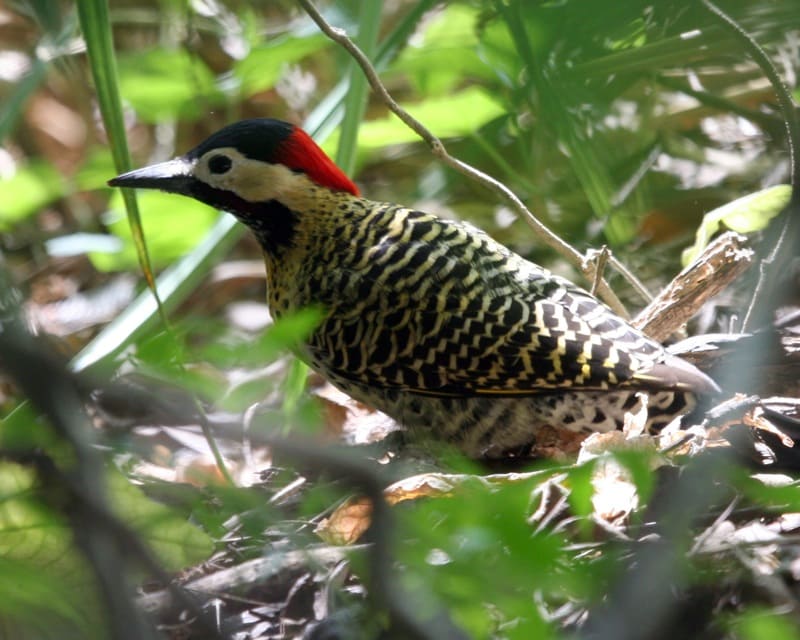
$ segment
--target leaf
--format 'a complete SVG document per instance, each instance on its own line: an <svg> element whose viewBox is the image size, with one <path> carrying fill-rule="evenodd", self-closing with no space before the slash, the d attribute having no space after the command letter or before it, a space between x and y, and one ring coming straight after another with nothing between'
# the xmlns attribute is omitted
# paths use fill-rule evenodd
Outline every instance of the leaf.
<svg viewBox="0 0 800 640"><path fill-rule="evenodd" d="M1 631L15 630L14 635L5 637L25 637L37 631L45 631L59 628L58 637L103 638L97 605L98 595L82 556L74 549L70 530L56 514L42 504L35 491L34 474L30 469L4 462L0 467L0 568L3 578L0 582L15 595L2 593L6 590L0 587L0 611ZM16 573L26 576L20 582L13 578ZM50 637L46 633L35 637ZM35 601L38 594L43 599Z"/></svg>
<svg viewBox="0 0 800 640"><path fill-rule="evenodd" d="M219 367L244 366L257 366L275 359L289 350L298 348L311 334L324 317L322 310L316 307L307 307L282 316L272 324L255 340L248 336L238 340L214 340L200 350L197 355ZM220 326L221 331L225 330L225 326Z"/></svg>
<svg viewBox="0 0 800 640"><path fill-rule="evenodd" d="M106 638L98 604L100 600L93 577L82 554L73 546L73 534L60 515L49 508L46 499L59 497L43 494L31 469L13 464L0 464L0 576L0 634L4 637L29 637L36 630L49 631L59 628L58 638ZM108 473L110 500L119 517L136 531L153 550L167 571L176 571L206 559L211 555L214 545L210 537L165 506L152 501L118 472L113 470ZM9 629L16 630L13 636L6 635ZM46 633L34 637L49 637Z"/></svg>
<svg viewBox="0 0 800 640"><path fill-rule="evenodd" d="M0 192L2 196L0 200L0 230L6 230L14 225L35 214L45 207L64 195L67 191L66 183L53 166L44 162L32 162L18 169L11 177L0 179Z"/></svg>
<svg viewBox="0 0 800 640"><path fill-rule="evenodd" d="M369 499L362 497L349 499L335 510L329 518L323 519L315 529L315 533L324 541L333 545L347 545L356 543L371 525L372 504Z"/></svg>
<svg viewBox="0 0 800 640"><path fill-rule="evenodd" d="M584 533L588 533L591 527L590 518L594 510L593 497L595 493L595 488L592 482L597 460L590 460L587 462L573 467L568 471L570 492L568 497L569 503L577 517L581 518L581 523Z"/></svg>
<svg viewBox="0 0 800 640"><path fill-rule="evenodd" d="M0 638L100 638L102 633L101 629L95 629L95 633L87 636L89 632L85 612L79 610L80 603L74 596L78 589L82 591L80 599L86 601L95 596L82 585L63 583L33 568L29 562L16 560L8 557L0 557L0 574L3 578L0 582Z"/></svg>
<svg viewBox="0 0 800 640"><path fill-rule="evenodd" d="M160 561L168 571L177 571L207 559L214 550L214 542L207 534L167 507L146 497L139 487L135 486L120 473L110 470L107 479L112 502L118 517L135 530L153 550Z"/></svg>
<svg viewBox="0 0 800 640"><path fill-rule="evenodd" d="M157 289L165 311L169 312L177 307L191 292L195 291L210 268L226 255L243 232L243 225L238 224L233 216L221 214L209 232L192 251L170 266L157 279ZM150 291L143 291L127 308L110 323L70 361L70 369L77 372L94 369L100 369L129 344L163 328L153 296Z"/></svg>
<svg viewBox="0 0 800 640"><path fill-rule="evenodd" d="M248 96L272 88L278 80L288 65L300 60L324 47L327 43L327 39L320 33L309 37L288 37L272 41L263 46L253 48L247 57L235 64L233 72L240 84L240 91L243 95Z"/></svg>
<svg viewBox="0 0 800 640"><path fill-rule="evenodd" d="M175 118L194 120L198 118L211 106L223 102L223 93L216 87L214 75L200 59L183 51L169 51L162 49L153 49L145 52L128 52L120 54L118 62L120 87L122 95L133 107L144 122L156 123Z"/></svg>
<svg viewBox="0 0 800 640"><path fill-rule="evenodd" d="M324 311L318 307L306 307L281 317L263 335L260 341L260 348L269 354L275 354L283 350L297 347L306 340L319 325L324 317Z"/></svg>
<svg viewBox="0 0 800 640"><path fill-rule="evenodd" d="M468 135L505 112L504 108L484 90L474 86L449 96L433 98L414 104L406 105L407 110L437 136L443 138ZM419 136L393 115L383 118L362 123L359 134L359 152L369 153L389 145L420 141ZM336 148L338 136L333 134L323 146L327 152Z"/></svg>
<svg viewBox="0 0 800 640"><path fill-rule="evenodd" d="M424 95L442 95L452 92L456 86L467 78L489 78L494 76L493 70L478 56L476 28L478 13L474 8L453 3L429 21L421 38L415 37L403 51L392 68L393 72L405 73L417 90Z"/></svg>
<svg viewBox="0 0 800 640"><path fill-rule="evenodd" d="M653 472L655 465L653 458L653 452L646 449L637 450L633 449L630 450L615 450L613 454L616 460L623 465L630 475L630 478L636 488L640 504L647 504L655 488L655 476Z"/></svg>
<svg viewBox="0 0 800 640"><path fill-rule="evenodd" d="M77 7L79 21L93 78L97 101L109 143L109 149L113 157L117 173L130 170L130 155L127 144L125 124L118 80L119 70L113 44L113 35L107 2L80 2ZM138 260L147 283L153 294L165 323L166 316L162 309L155 285L152 267L143 235L140 216L135 195L127 188L123 193Z"/></svg>
<svg viewBox="0 0 800 640"><path fill-rule="evenodd" d="M780 638L784 640L800 640L800 634L795 623L786 617L785 613L770 611L759 608L746 611L733 622L730 626L738 633L734 636L743 640L770 640L774 638Z"/></svg>
<svg viewBox="0 0 800 640"><path fill-rule="evenodd" d="M684 266L693 262L708 244L715 233L723 227L741 233L750 233L762 229L788 204L791 194L791 187L787 185L777 185L742 197L709 212L705 214L696 234L695 244L683 251L682 262Z"/></svg>
<svg viewBox="0 0 800 640"><path fill-rule="evenodd" d="M148 248L153 265L164 266L194 248L203 238L218 217L216 210L194 200L154 191L143 191L138 194L142 223L148 239ZM102 271L124 270L135 266L137 261L131 230L124 215L123 198L117 190L109 202L110 210L105 219L107 228L123 242L122 249L115 253L91 252L90 257L95 267Z"/></svg>

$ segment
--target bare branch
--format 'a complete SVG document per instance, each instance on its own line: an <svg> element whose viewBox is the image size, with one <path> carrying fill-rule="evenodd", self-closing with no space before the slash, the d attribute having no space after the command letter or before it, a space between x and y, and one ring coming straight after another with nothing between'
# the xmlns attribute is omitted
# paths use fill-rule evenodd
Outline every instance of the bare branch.
<svg viewBox="0 0 800 640"><path fill-rule="evenodd" d="M754 258L754 251L748 247L748 241L745 237L733 232L727 232L712 242L695 261L680 272L673 280L634 320L632 324L651 337L657 340L664 340L691 318L706 301L720 292L750 267Z"/></svg>

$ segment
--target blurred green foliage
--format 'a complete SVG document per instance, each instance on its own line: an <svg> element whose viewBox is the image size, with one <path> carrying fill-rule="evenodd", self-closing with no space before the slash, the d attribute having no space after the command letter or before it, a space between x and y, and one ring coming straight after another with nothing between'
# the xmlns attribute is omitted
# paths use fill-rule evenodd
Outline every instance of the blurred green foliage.
<svg viewBox="0 0 800 640"><path fill-rule="evenodd" d="M173 119L197 120L210 108L224 104L224 96L216 87L214 75L202 61L184 51L166 51L162 49L152 49L148 51L126 52L119 56L118 65L121 92L125 100L135 111L138 118L147 123L158 123Z"/></svg>
<svg viewBox="0 0 800 640"><path fill-rule="evenodd" d="M64 195L65 191L62 177L52 165L46 162L40 160L32 162L16 171L12 177L2 181L3 198L0 204L0 229L7 230L12 229L14 225L38 213L45 207L50 205Z"/></svg>
<svg viewBox="0 0 800 640"><path fill-rule="evenodd" d="M180 199L170 195L154 191L137 195L142 213L142 224L150 253L156 267L166 266L195 247L206 235L219 214L213 209L189 199ZM109 201L109 210L103 221L105 228L123 242L121 250L113 253L89 253L90 257L97 268L104 271L117 271L136 268L137 262L130 226L123 214L124 208L122 197L117 189Z"/></svg>
<svg viewBox="0 0 800 640"><path fill-rule="evenodd" d="M0 574L3 578L0 582L0 630L8 637L51 637L57 628L64 637L106 638L102 611L93 576L80 555L73 548L73 533L55 504L49 503L58 497L43 490L30 469L4 462L0 467ZM152 550L167 570L176 571L207 559L214 549L212 539L180 514L145 497L141 491L116 471L110 471L106 479L115 504L115 510ZM129 568L119 567L121 573Z"/></svg>

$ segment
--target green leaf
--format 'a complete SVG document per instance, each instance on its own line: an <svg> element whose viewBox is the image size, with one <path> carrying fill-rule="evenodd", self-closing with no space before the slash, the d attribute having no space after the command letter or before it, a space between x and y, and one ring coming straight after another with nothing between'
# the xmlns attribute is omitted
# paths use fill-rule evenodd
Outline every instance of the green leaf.
<svg viewBox="0 0 800 640"><path fill-rule="evenodd" d="M635 486L639 499L639 505L647 504L653 492L655 485L655 476L653 472L652 456L649 451L629 450L614 451L614 457L630 474L631 480Z"/></svg>
<svg viewBox="0 0 800 640"><path fill-rule="evenodd" d="M762 507L771 507L788 512L800 511L800 485L794 483L783 486L766 484L755 478L743 473L736 479L736 487L751 500Z"/></svg>
<svg viewBox="0 0 800 640"><path fill-rule="evenodd" d="M587 519L593 513L593 507L592 498L595 492L594 486L592 482L592 477L596 466L594 460L591 460L586 463L573 467L569 471L570 490L569 499L569 503L576 515L582 518L582 522L588 527L591 526Z"/></svg>
<svg viewBox="0 0 800 640"><path fill-rule="evenodd" d="M695 244L683 251L682 262L684 266L693 262L710 242L713 235L723 227L741 233L748 233L763 229L788 203L791 195L791 187L787 185L777 185L742 197L705 214L696 234Z"/></svg>
<svg viewBox="0 0 800 640"><path fill-rule="evenodd" d="M0 638L102 638L104 632L100 627L90 631L86 613L80 609L84 606L74 595L79 592L84 603L95 596L91 591L91 585L54 579L50 573L46 574L28 562L0 556L0 574L3 578L0 582Z"/></svg>
<svg viewBox="0 0 800 640"><path fill-rule="evenodd" d="M142 224L146 231L149 252L154 265L164 266L187 252L196 246L212 226L218 215L214 209L188 198L178 198L172 195L154 191L142 191L138 195ZM109 203L110 211L105 222L109 230L123 241L122 251L115 253L91 253L90 258L97 269L104 271L123 270L137 265L136 251L130 227L124 215L122 196L117 190Z"/></svg>
<svg viewBox="0 0 800 640"><path fill-rule="evenodd" d="M95 585L82 554L74 547L72 532L58 513L50 509L45 496L31 469L7 463L0 465L0 576L0 633L3 637L26 637L39 629L50 631L58 627L59 633L51 636L38 634L34 637L85 638L105 638ZM121 519L135 530L152 549L168 571L176 571L208 558L214 549L212 538L163 505L151 501L117 471L110 471L108 477L110 500ZM12 628L17 631L12 636L3 633Z"/></svg>
<svg viewBox="0 0 800 640"><path fill-rule="evenodd" d="M290 350L296 350L319 325L324 316L320 308L308 307L281 317L270 326L256 339L247 336L235 342L228 340L214 340L200 350L199 356L219 367L244 366L258 366L275 359Z"/></svg>
<svg viewBox="0 0 800 640"><path fill-rule="evenodd" d="M501 86L517 90L523 67L523 61L507 29L501 20L492 20L487 24L483 25L478 34L479 40L477 47L478 54L492 73L500 82Z"/></svg>
<svg viewBox="0 0 800 640"><path fill-rule="evenodd" d="M504 108L484 91L477 87L470 87L458 93L444 97L433 98L414 104L406 105L406 109L436 135L443 138L469 135L490 121L505 113ZM392 114L384 118L363 123L359 132L359 149L360 153L371 152L389 145L420 141L419 136ZM333 134L323 146L326 152L336 148L338 136Z"/></svg>
<svg viewBox="0 0 800 640"><path fill-rule="evenodd" d="M74 180L77 189L81 191L88 191L102 188L106 188L106 184L109 178L116 173L116 169L112 155L109 149L104 147L94 147L88 151L87 157L75 176Z"/></svg>
<svg viewBox="0 0 800 640"><path fill-rule="evenodd" d="M8 178L0 179L0 192L2 196L0 200L0 230L7 230L15 224L39 212L43 208L60 198L67 192L66 183L53 166L44 162L32 162L17 170L15 174Z"/></svg>
<svg viewBox="0 0 800 640"><path fill-rule="evenodd" d="M442 95L451 92L466 79L494 77L492 69L478 56L476 26L479 15L477 9L459 4L452 4L435 16L427 25L422 38L415 38L403 52L392 67L392 71L405 73L418 91L425 95Z"/></svg>
<svg viewBox="0 0 800 640"><path fill-rule="evenodd" d="M281 350L295 348L305 341L319 325L324 316L323 310L317 307L307 307L282 317L264 333L260 341L261 348L269 351L276 352Z"/></svg>
<svg viewBox="0 0 800 640"><path fill-rule="evenodd" d="M91 2L77 2L78 16L97 95L97 100L109 142L109 147L118 173L130 170L130 160L118 78L119 72L113 42L113 38L107 1ZM154 282L151 265L146 244L144 240L140 217L136 199L132 190L124 189L123 195L140 266L160 310L161 306ZM166 317L161 318L166 322Z"/></svg>
<svg viewBox="0 0 800 640"><path fill-rule="evenodd" d="M735 637L745 640L772 640L778 638L782 640L800 640L800 634L795 623L783 613L768 611L761 609L753 609L745 612L731 625L732 629L737 632Z"/></svg>
<svg viewBox="0 0 800 640"><path fill-rule="evenodd" d="M304 397L305 388L309 370L308 366L299 359L294 359L291 363L284 382L284 390L282 408L287 415L292 415L297 409Z"/></svg>
<svg viewBox="0 0 800 640"><path fill-rule="evenodd" d="M69 546L68 536L63 532L55 533L62 525L55 516L35 500L33 491L35 476L31 469L4 462L0 467L0 557L23 561L34 560L44 566L53 566L63 559Z"/></svg>
<svg viewBox="0 0 800 640"><path fill-rule="evenodd" d="M274 40L262 46L253 48L249 55L235 64L233 71L235 77L239 80L241 93L246 96L272 88L278 80L288 65L298 61L319 50L327 44L327 40L321 33L308 37L299 37L291 36Z"/></svg>
<svg viewBox="0 0 800 640"><path fill-rule="evenodd" d="M162 49L154 49L144 52L130 52L119 55L118 63L120 88L122 95L133 107L144 122L155 123L177 118L193 120L202 116L209 107L223 102L223 93L216 87L214 75L200 59L183 51L169 51Z"/></svg>
<svg viewBox="0 0 800 640"><path fill-rule="evenodd" d="M244 230L243 225L238 224L233 216L220 213L210 231L192 251L170 266L158 277L157 288L164 310L168 313L176 308L191 292L195 291L212 266L228 253ZM110 323L70 361L71 370L78 372L89 369L102 370L106 364L110 364L111 358L132 342L140 339L163 327L159 319L158 309L151 291L143 291L127 308Z"/></svg>
<svg viewBox="0 0 800 640"><path fill-rule="evenodd" d="M489 486L476 478L475 484L462 484L453 498L417 501L398 512L398 566L403 567L395 578L406 584L407 592L413 596L412 605L422 612L428 611L431 605L438 602L450 612L456 622L473 638L493 637L540 638L551 637L547 630L547 624L530 604L532 588L544 593L554 588L561 593L570 591L571 576L564 560L563 541L559 536L546 533L533 533L524 516L530 500L532 482L511 483ZM500 634L497 626L509 623Z"/></svg>
<svg viewBox="0 0 800 640"><path fill-rule="evenodd" d="M40 416L34 411L29 402L22 402L0 420L0 449L11 451L52 450L59 446L59 441L53 432Z"/></svg>
<svg viewBox="0 0 800 640"><path fill-rule="evenodd" d="M119 518L132 528L152 549L167 571L178 571L208 558L214 550L214 542L208 535L169 508L146 497L139 487L135 486L120 473L110 470L107 479L112 503Z"/></svg>

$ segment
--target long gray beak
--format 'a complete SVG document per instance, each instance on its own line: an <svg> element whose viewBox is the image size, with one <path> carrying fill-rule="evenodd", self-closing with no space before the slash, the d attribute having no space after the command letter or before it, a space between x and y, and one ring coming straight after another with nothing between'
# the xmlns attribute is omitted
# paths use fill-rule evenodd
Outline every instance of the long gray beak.
<svg viewBox="0 0 800 640"><path fill-rule="evenodd" d="M179 157L168 161L124 173L108 181L108 185L114 187L146 188L157 189L172 193L189 194L195 179L191 173L195 162Z"/></svg>

